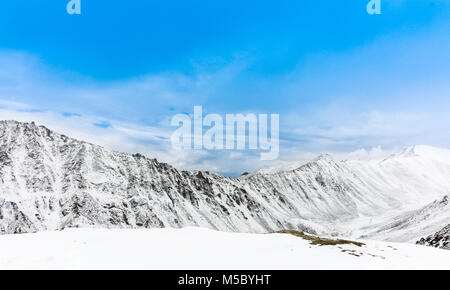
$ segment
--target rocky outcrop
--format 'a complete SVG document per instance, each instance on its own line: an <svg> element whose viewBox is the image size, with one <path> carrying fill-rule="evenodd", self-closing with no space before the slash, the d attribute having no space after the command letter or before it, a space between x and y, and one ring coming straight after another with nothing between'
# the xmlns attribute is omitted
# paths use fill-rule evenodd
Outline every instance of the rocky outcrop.
<svg viewBox="0 0 450 290"><path fill-rule="evenodd" d="M417 244L422 245L445 249L450 250L450 224L449 224L441 230L427 237L423 238L418 241L417 240Z"/></svg>

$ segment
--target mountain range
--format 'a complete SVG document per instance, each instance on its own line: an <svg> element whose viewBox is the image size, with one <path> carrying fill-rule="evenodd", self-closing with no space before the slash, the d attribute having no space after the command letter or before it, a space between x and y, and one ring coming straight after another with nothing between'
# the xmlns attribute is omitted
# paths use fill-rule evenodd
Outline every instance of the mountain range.
<svg viewBox="0 0 450 290"><path fill-rule="evenodd" d="M139 154L132 155L108 150L100 146L74 139L33 123L22 123L14 121L0 121L0 234L8 234L54 230L76 227L124 228L201 227L230 232L265 233L288 229L297 230L319 235L357 237L400 242L415 242L442 247L445 243L431 243L434 239L429 236L445 231L450 222L450 213L448 202L450 191L450 150L424 146L413 146L384 159L370 160L336 160L326 154L309 162L275 170L260 171L233 178L206 171L181 171L169 165Z"/></svg>

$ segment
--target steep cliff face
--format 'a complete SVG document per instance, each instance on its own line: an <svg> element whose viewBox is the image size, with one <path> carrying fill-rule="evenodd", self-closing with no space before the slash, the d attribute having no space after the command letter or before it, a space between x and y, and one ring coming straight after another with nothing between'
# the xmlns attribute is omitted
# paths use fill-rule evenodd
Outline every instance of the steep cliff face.
<svg viewBox="0 0 450 290"><path fill-rule="evenodd" d="M450 162L439 153L437 158L422 148L414 148L382 161L336 161L325 155L315 160L293 169L282 170L268 174L257 172L235 179L208 172L195 172L179 171L171 166L138 154L132 155L107 150L99 146L76 140L56 133L44 127L29 123L2 121L0 125L0 233L30 232L75 227L139 228L200 226L225 231L254 232L260 233L289 228L316 233L336 234L352 230L353 221L367 217L375 217L394 211L399 213L422 206L450 191Z"/></svg>

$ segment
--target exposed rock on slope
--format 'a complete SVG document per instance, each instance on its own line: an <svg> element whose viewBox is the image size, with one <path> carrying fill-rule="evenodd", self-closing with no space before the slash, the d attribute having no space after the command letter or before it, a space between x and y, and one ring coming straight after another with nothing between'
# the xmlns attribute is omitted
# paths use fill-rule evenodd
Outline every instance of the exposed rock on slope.
<svg viewBox="0 0 450 290"><path fill-rule="evenodd" d="M417 244L435 247L450 250L450 224L449 224L441 230L436 233L425 238L420 239L417 243Z"/></svg>

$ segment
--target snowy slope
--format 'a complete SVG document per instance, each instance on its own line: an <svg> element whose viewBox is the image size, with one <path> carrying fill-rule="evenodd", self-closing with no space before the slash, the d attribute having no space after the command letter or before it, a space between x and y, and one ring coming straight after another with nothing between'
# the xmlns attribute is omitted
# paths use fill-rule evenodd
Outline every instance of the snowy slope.
<svg viewBox="0 0 450 290"><path fill-rule="evenodd" d="M438 200L420 209L411 211L394 217L385 218L385 221L376 224L366 225L358 231L364 233L362 238L367 238L379 240L402 242L409 242L414 243L421 237L434 233L442 229L442 227L450 222L450 213L449 196L445 196L442 200Z"/></svg>
<svg viewBox="0 0 450 290"><path fill-rule="evenodd" d="M22 123L11 121L0 121L0 233L4 234L59 229L72 227L133 228L149 228L197 226L225 231L262 233L285 229L295 229L320 234L345 235L362 234L359 230L368 224L374 224L421 208L450 193L450 151L424 146L416 146L383 160L355 161L337 161L326 155L296 167L282 170L257 172L235 179L208 172L193 172L179 171L171 166L138 154L132 155L107 150L99 146L73 139L32 123ZM367 232L374 232L375 228L368 228Z"/></svg>
<svg viewBox="0 0 450 290"><path fill-rule="evenodd" d="M60 232L43 232L35 234L28 234L0 236L0 269L208 269L380 269L450 269L450 251L408 244L399 244L380 242L367 242L361 247L349 244L330 246L321 246L313 245L298 237L286 234L247 234L216 232L211 230L196 228L187 228L179 230L166 228L168 229L136 230L113 230L73 229Z"/></svg>

